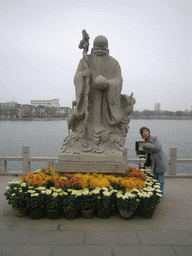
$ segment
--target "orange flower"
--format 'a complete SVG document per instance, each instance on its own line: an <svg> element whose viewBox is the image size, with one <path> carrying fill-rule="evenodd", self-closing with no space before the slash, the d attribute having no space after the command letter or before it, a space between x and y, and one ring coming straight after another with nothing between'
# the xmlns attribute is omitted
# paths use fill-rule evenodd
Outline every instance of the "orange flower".
<svg viewBox="0 0 192 256"><path fill-rule="evenodd" d="M34 179L30 179L28 183L28 184L33 186L36 185L36 181Z"/></svg>
<svg viewBox="0 0 192 256"><path fill-rule="evenodd" d="M51 167L47 167L46 170L47 172L51 172L52 170L52 168Z"/></svg>
<svg viewBox="0 0 192 256"><path fill-rule="evenodd" d="M27 181L27 176L21 176L22 181L25 182Z"/></svg>
<svg viewBox="0 0 192 256"><path fill-rule="evenodd" d="M101 187L109 187L110 185L110 184L109 180L105 177L102 179L101 180L99 186L99 187L103 188Z"/></svg>
<svg viewBox="0 0 192 256"><path fill-rule="evenodd" d="M29 178L29 179L34 177L34 174L30 172L30 173L27 174L27 178Z"/></svg>

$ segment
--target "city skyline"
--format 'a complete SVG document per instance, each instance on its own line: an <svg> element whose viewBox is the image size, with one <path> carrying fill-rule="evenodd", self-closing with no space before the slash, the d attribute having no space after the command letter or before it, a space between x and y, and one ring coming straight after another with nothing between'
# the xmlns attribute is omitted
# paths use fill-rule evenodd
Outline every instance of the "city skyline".
<svg viewBox="0 0 192 256"><path fill-rule="evenodd" d="M174 111L167 109L161 109L161 104L159 103L155 103L153 109L143 109L139 110L137 109L133 109L133 111L137 111L141 112L146 110L150 111L154 111L154 112L156 111L160 113L161 112L167 111L174 112L180 111L184 112L185 111L190 111L188 112L192 111L192 106L191 109L179 110ZM11 103L15 103L20 105L35 105L31 103L32 102L37 100L31 100L30 99L30 103L28 103L24 103L22 104L18 102L13 100L13 101L8 102L10 101L4 102L6 101L0 102L0 106L2 104L6 104L6 105ZM58 102L56 103L60 105L59 107L57 106L56 108L61 108L66 107L71 109L72 108L65 105L61 106L62 105ZM52 101L54 102L56 100L56 101L59 99L45 99L47 100L39 100L42 101L47 102ZM53 107L55 106L46 106L49 107ZM38 106L41 106L41 105L40 103ZM43 107L45 105L43 104L42 104ZM158 104L158 108L157 110L157 106ZM34 104L36 105L37 106L37 104Z"/></svg>
<svg viewBox="0 0 192 256"><path fill-rule="evenodd" d="M89 54L94 40L97 35L102 34L108 38L110 55L118 61L122 69L123 83L122 94L130 95L133 91L136 102L134 110L154 109L155 102L161 103L161 110L178 111L191 110L192 81L191 64L191 43L192 35L191 12L192 8L190 0L179 1L165 0L150 0L146 1L138 0L101 1L95 0L88 2L81 0L62 1L58 0L54 2L50 0L44 1L27 1L21 0L13 1L1 0L0 5L0 14L2 18L0 26L0 52L1 56L0 63L0 87L1 91L0 102L5 102L14 100L22 104L26 104L33 100L39 100L55 98L59 98L62 106L71 107L72 102L75 98L75 87L73 83L73 79L79 61L82 57L82 50L78 49L79 42L82 38L82 30L86 29L90 37Z"/></svg>

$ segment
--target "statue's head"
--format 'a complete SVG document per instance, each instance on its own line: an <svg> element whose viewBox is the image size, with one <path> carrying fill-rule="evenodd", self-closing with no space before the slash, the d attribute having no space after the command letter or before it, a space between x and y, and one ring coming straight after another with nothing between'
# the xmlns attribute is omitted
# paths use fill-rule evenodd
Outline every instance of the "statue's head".
<svg viewBox="0 0 192 256"><path fill-rule="evenodd" d="M106 37L101 35L98 36L94 39L92 53L95 55L100 56L104 56L108 55L109 52L108 47L108 41Z"/></svg>

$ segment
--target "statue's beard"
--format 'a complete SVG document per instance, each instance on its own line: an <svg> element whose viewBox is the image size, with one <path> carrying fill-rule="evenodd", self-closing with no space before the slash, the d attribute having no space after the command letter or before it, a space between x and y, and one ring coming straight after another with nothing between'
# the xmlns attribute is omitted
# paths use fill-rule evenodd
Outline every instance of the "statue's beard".
<svg viewBox="0 0 192 256"><path fill-rule="evenodd" d="M94 74L94 78L95 78L100 75L104 76L105 78L105 71L107 68L108 57L107 54L94 53L93 56L92 60L93 60L92 64L93 66Z"/></svg>

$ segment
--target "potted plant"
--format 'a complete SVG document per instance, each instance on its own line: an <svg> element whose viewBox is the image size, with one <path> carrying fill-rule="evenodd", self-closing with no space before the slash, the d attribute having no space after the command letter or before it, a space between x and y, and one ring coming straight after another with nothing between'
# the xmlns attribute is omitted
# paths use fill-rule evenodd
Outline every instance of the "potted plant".
<svg viewBox="0 0 192 256"><path fill-rule="evenodd" d="M111 190L105 187L98 189L100 194L98 194L96 199L97 211L97 216L100 218L109 218L111 216L111 212L114 208L113 194L113 190Z"/></svg>
<svg viewBox="0 0 192 256"><path fill-rule="evenodd" d="M84 218L90 218L94 217L94 213L96 205L94 194L93 194L91 190L90 192L88 188L85 188L82 192L81 194L80 201L81 216Z"/></svg>
<svg viewBox="0 0 192 256"><path fill-rule="evenodd" d="M139 216L143 218L152 218L154 211L156 207L160 202L161 196L162 198L161 191L159 188L159 185L155 185L153 186L148 186L146 187L141 191L137 193L138 197L140 200L138 211Z"/></svg>
<svg viewBox="0 0 192 256"><path fill-rule="evenodd" d="M81 197L81 192L77 190L69 189L66 190L68 191L63 192L63 205L64 217L68 219L73 219L78 217L78 210L80 209L79 200L80 195Z"/></svg>
<svg viewBox="0 0 192 256"><path fill-rule="evenodd" d="M122 219L126 219L126 220L134 218L133 217L134 211L136 210L138 206L140 201L137 197L135 190L134 191L123 193L120 191L117 192L116 197L116 203L119 210L120 216Z"/></svg>
<svg viewBox="0 0 192 256"><path fill-rule="evenodd" d="M63 193L61 189L53 189L55 190L50 189L46 189L45 191L46 199L46 203L45 207L47 216L49 219L56 219L60 217L61 216L62 204L62 199Z"/></svg>
<svg viewBox="0 0 192 256"><path fill-rule="evenodd" d="M39 219L43 217L44 217L44 209L46 202L45 189L43 189L28 187L30 188L27 192L29 196L27 202L27 208L29 209L30 213L30 217L33 219Z"/></svg>
<svg viewBox="0 0 192 256"><path fill-rule="evenodd" d="M4 194L6 198L7 201L8 199L8 204L11 204L12 206L16 211L16 215L20 217L28 214L27 207L26 208L28 195L27 193L28 187L26 183L15 179L11 182L8 182L8 186L6 191Z"/></svg>

